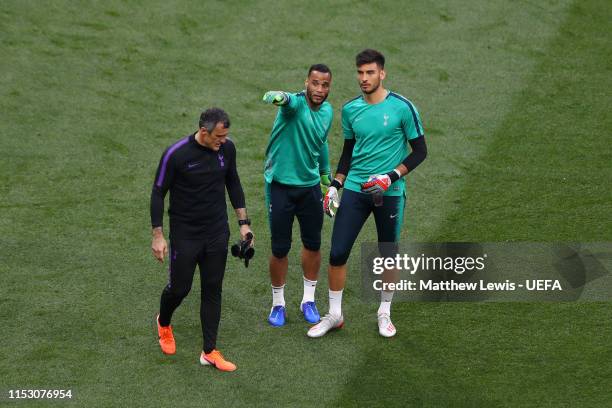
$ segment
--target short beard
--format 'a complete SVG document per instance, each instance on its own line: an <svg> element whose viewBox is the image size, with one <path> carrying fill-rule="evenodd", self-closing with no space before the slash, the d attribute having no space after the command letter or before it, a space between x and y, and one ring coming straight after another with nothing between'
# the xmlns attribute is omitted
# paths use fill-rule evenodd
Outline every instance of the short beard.
<svg viewBox="0 0 612 408"><path fill-rule="evenodd" d="M376 87L373 88L369 91L361 91L365 94L369 95L375 92L379 89L380 85L380 81L376 86Z"/></svg>
<svg viewBox="0 0 612 408"><path fill-rule="evenodd" d="M307 94L308 99L313 105L318 106L322 105L326 100L328 95L324 97L320 103L317 103L313 101L312 96L312 94L307 88L306 92L306 96Z"/></svg>

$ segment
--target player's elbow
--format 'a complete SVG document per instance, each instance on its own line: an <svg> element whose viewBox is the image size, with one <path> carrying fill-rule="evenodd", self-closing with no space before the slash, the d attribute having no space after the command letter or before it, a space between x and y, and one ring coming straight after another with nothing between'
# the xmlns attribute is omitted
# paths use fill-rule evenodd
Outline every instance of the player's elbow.
<svg viewBox="0 0 612 408"><path fill-rule="evenodd" d="M424 138L422 141L415 146L416 147L415 152L418 158L422 161L426 158L428 153L427 146L424 140Z"/></svg>
<svg viewBox="0 0 612 408"><path fill-rule="evenodd" d="M424 160L426 159L428 154L427 147L424 143L421 155L423 161Z"/></svg>

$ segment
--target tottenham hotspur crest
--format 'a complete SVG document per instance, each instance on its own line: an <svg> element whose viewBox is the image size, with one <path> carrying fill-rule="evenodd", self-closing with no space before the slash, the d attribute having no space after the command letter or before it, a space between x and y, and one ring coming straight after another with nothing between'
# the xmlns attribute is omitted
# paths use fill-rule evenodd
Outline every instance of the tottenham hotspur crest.
<svg viewBox="0 0 612 408"><path fill-rule="evenodd" d="M383 119L384 117L384 121L383 126L387 126L388 124L389 115L388 114L384 114Z"/></svg>

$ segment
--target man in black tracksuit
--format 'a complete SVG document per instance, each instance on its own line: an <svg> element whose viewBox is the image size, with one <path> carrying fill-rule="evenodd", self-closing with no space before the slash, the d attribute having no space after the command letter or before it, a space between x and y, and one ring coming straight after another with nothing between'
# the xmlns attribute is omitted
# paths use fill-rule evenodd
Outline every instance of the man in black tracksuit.
<svg viewBox="0 0 612 408"><path fill-rule="evenodd" d="M174 311L190 291L196 264L199 266L201 281L201 305L200 312L204 343L200 361L203 365L212 365L223 371L232 371L237 368L234 364L226 360L216 348L217 331L220 318L222 285L228 249L229 231L225 194L226 189L237 216L242 240L251 232L250 221L247 217L244 195L236 167L236 149L232 141L228 138L230 122L227 114L221 109L211 108L201 114L198 131L178 141L165 150L158 166L151 196L152 251L155 258L162 262L168 252L168 246L163 233L164 196L170 190L170 203L168 211L170 223L170 262L168 283L162 291L159 314L157 320L159 343L164 354L175 354L176 347L170 323Z"/></svg>

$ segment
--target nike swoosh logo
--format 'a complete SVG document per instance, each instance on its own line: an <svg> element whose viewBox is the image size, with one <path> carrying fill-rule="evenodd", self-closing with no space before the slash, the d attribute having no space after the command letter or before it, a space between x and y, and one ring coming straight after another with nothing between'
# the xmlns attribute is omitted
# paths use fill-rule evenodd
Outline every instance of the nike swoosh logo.
<svg viewBox="0 0 612 408"><path fill-rule="evenodd" d="M188 168L192 168L200 165L202 163L197 162L199 163L190 163L188 164Z"/></svg>
<svg viewBox="0 0 612 408"><path fill-rule="evenodd" d="M394 214L390 216L391 219L396 218L398 214Z"/></svg>

